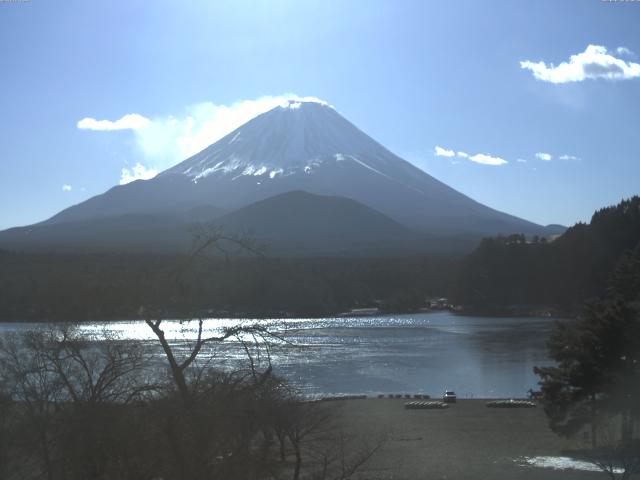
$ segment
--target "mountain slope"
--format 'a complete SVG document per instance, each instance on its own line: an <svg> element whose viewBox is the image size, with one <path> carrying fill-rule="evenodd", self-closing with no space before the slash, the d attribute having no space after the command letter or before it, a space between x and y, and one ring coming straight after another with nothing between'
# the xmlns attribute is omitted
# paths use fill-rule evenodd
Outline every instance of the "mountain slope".
<svg viewBox="0 0 640 480"><path fill-rule="evenodd" d="M474 234L479 235L520 232L534 234L545 234L544 227L489 208L452 189L384 148L341 116L331 107L317 103L290 102L255 118L196 155L165 171L153 179L115 187L106 193L63 211L47 222L57 222L131 213L163 213L192 207L202 204L212 204L230 211L278 194L296 190L302 190L321 195L341 196L358 201L413 229L438 235Z"/></svg>
<svg viewBox="0 0 640 480"><path fill-rule="evenodd" d="M215 223L222 226L226 231L239 232L247 232L248 236L266 245L268 254L280 255L353 255L414 253L420 251L424 252L425 243L423 237L380 213L355 201L341 197L331 197L315 195L300 191L294 191L275 196L240 209L217 219Z"/></svg>
<svg viewBox="0 0 640 480"><path fill-rule="evenodd" d="M0 247L5 249L28 251L70 252L129 252L162 253L187 252L193 246L192 222L177 216L153 214L125 214L114 216L82 220L73 220L61 223L42 223L27 227L19 227L0 232Z"/></svg>
<svg viewBox="0 0 640 480"><path fill-rule="evenodd" d="M164 213L130 213L77 220L73 219L63 222L44 222L30 226L13 228L0 232L0 248L34 251L93 252L131 252L164 253L187 252L193 245L193 224L212 222L226 212L211 205L201 205L183 211Z"/></svg>
<svg viewBox="0 0 640 480"><path fill-rule="evenodd" d="M0 246L20 250L40 250L74 252L106 252L187 253L195 248L195 231L201 230L196 224L211 224L223 228L225 232L244 235L266 248L265 253L271 256L336 256L391 255L424 253L427 245L424 237L378 212L351 199L315 195L299 191L279 195L255 203L228 214L219 216L219 210L206 206L191 209L185 215L128 214L94 219L42 224L12 229L0 233Z"/></svg>

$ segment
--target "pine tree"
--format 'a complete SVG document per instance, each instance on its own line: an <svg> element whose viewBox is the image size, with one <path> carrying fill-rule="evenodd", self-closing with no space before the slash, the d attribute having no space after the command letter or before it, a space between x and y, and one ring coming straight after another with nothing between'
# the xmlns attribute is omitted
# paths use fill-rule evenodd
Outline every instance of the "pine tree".
<svg viewBox="0 0 640 480"><path fill-rule="evenodd" d="M535 368L535 373L540 376L545 408L552 430L564 436L573 436L586 426L591 425L592 446L596 447L596 425L604 419L617 417L621 426L620 440L623 444L632 442L634 436L633 427L640 415L640 287L640 245L635 251L623 257L613 275L606 296L590 304L579 320L559 323L553 331L549 344L549 355L557 364L552 367Z"/></svg>

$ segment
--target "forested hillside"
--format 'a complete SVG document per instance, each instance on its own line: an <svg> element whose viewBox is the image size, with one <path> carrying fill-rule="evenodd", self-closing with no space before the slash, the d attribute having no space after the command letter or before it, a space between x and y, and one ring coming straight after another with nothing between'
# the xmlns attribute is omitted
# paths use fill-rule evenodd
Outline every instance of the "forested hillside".
<svg viewBox="0 0 640 480"><path fill-rule="evenodd" d="M454 301L463 304L468 311L523 312L542 307L568 312L577 310L585 300L602 294L609 277L624 253L637 247L640 241L640 197L636 196L616 205L599 210L593 215L589 224L578 223L554 241L537 238L530 240L521 235L484 239L476 250L464 261L456 280L453 295Z"/></svg>
<svg viewBox="0 0 640 480"><path fill-rule="evenodd" d="M426 298L444 296L449 290L457 264L449 260L420 258L308 259L284 259L233 257L228 260L218 257L204 256L190 263L187 256L136 255L130 254L31 254L0 251L0 320L75 320L140 318L140 307L158 311L162 316L183 317L200 314L241 316L322 315L340 313L352 308L378 306L384 311L412 311L425 305Z"/></svg>

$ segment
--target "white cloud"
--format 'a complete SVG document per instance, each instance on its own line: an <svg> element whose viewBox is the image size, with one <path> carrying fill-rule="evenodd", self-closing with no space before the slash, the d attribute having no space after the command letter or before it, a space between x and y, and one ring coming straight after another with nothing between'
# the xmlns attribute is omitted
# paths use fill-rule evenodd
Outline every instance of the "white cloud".
<svg viewBox="0 0 640 480"><path fill-rule="evenodd" d="M525 159L519 158L515 160L517 161L515 162L522 163L527 163L527 160Z"/></svg>
<svg viewBox="0 0 640 480"><path fill-rule="evenodd" d="M124 184L134 180L151 178L161 171L197 153L253 118L278 106L293 108L299 107L301 102L315 102L330 106L327 102L314 97L304 97L294 94L283 94L276 96L264 96L257 99L237 101L229 105L216 104L212 102L205 102L185 107L183 114L155 117L150 119L136 113L128 114L115 121L93 119L88 117L79 121L77 127L81 129L100 130L114 130L129 129L133 131L135 143L141 155L132 169L123 168L120 183Z"/></svg>
<svg viewBox="0 0 640 480"><path fill-rule="evenodd" d="M66 184L62 186L62 191L66 192L70 192L72 190L72 186L67 184Z"/></svg>
<svg viewBox="0 0 640 480"><path fill-rule="evenodd" d="M435 154L436 156L449 157L453 157L455 156L455 152L453 150L449 150L439 146L435 146Z"/></svg>
<svg viewBox="0 0 640 480"><path fill-rule="evenodd" d="M542 152L537 152L535 155L535 157L539 159L539 160L548 161L552 160L553 156L551 154Z"/></svg>
<svg viewBox="0 0 640 480"><path fill-rule="evenodd" d="M640 77L640 64L632 62L627 62L614 56L603 46L588 45L585 51L571 56L569 62L563 62L556 66L552 63L525 61L520 62L521 68L531 70L536 79L552 83L560 83L577 82L589 79L623 80ZM621 54L621 49L628 51L625 47L619 47L616 53Z"/></svg>
<svg viewBox="0 0 640 480"><path fill-rule="evenodd" d="M562 155L558 157L560 160L573 161L579 161L580 159L580 158L573 155L565 154Z"/></svg>
<svg viewBox="0 0 640 480"><path fill-rule="evenodd" d="M482 164L486 165L499 166L508 163L507 161L499 157L494 157L490 155L480 153L472 156L469 156L469 160L473 161L473 162Z"/></svg>
<svg viewBox="0 0 640 480"><path fill-rule="evenodd" d="M82 129L86 129L96 131L103 131L124 130L128 129L133 130L137 130L142 129L150 125L151 121L145 117L135 113L127 114L115 121L105 120L97 120L90 117L86 117L77 122L77 128Z"/></svg>
<svg viewBox="0 0 640 480"><path fill-rule="evenodd" d="M467 159L476 163L487 165L499 166L508 163L507 161L499 157L495 157L485 154L481 154L470 155L469 153L462 151L456 151L452 149L446 149L439 146L435 146L435 155L438 156L451 158L455 157ZM461 163L460 161L452 160L450 164L457 164Z"/></svg>
<svg viewBox="0 0 640 480"><path fill-rule="evenodd" d="M121 177L119 182L121 186L122 185L132 182L136 180L147 180L152 178L156 176L159 172L155 169L146 167L140 163L136 163L131 169L126 168L122 168L121 173Z"/></svg>

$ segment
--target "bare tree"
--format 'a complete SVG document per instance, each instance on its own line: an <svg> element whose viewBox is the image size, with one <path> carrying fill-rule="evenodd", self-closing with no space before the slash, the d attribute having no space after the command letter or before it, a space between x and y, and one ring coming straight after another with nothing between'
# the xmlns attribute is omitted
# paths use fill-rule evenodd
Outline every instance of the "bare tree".
<svg viewBox="0 0 640 480"><path fill-rule="evenodd" d="M193 240L193 247L187 263L183 267L183 271L189 269L193 261L204 254L209 250L222 255L229 261L231 254L248 254L261 257L267 249L266 245L258 242L246 232L240 232L238 233L225 231L223 227L210 222L211 223L201 223L193 225L191 229Z"/></svg>
<svg viewBox="0 0 640 480"><path fill-rule="evenodd" d="M21 425L18 429L21 434L15 439L23 444L20 450L25 457L22 462L23 475L32 478L44 477L51 480L59 478L78 479L97 478L111 467L112 461L105 453L107 445L117 446L116 438L123 433L114 431L118 420L125 412L122 408L149 388L141 381L142 353L137 342L120 342L110 335L87 337L71 326L53 326L8 337L0 341L0 368L3 390L17 406ZM31 445L38 445L35 452Z"/></svg>
<svg viewBox="0 0 640 480"><path fill-rule="evenodd" d="M145 392L154 389L154 385L143 384L140 377L143 365L143 349L139 342L129 340L122 342L114 335L107 331L92 335L81 334L74 326L62 325L48 330L33 338L38 340L30 347L39 349L44 356L50 373L57 376L69 401L77 405L92 405L102 403L115 403L126 404Z"/></svg>
<svg viewBox="0 0 640 480"><path fill-rule="evenodd" d="M247 353L254 373L253 358L247 349L246 343L241 337L248 334L255 339L255 345L259 347L260 340L264 340L268 338L281 338L270 332L264 327L257 324L249 325L240 325L224 329L220 335L204 337L203 332L204 319L200 318L196 321L198 325L196 337L191 346L189 353L180 359L177 358L161 326L163 320L146 318L145 322L151 329L158 339L167 360L172 378L183 401L188 404L192 400L192 396L187 379L187 369L193 365L202 349L206 344L219 344L229 339L235 339L240 342ZM270 364L263 375L270 373L271 369Z"/></svg>
<svg viewBox="0 0 640 480"><path fill-rule="evenodd" d="M24 446L30 444L36 448L20 450L25 454L24 462L31 465L32 473L40 471L42 476L50 480L54 480L54 454L51 447L54 442L54 424L59 402L63 397L63 386L59 379L51 373L45 354L38 347L41 343L42 334L38 332L27 332L22 335L10 335L0 340L0 373L5 394L21 407L23 424L21 428L22 435L14 440Z"/></svg>
<svg viewBox="0 0 640 480"><path fill-rule="evenodd" d="M384 437L372 439L364 439L351 435L346 434L343 430L332 430L331 435L324 441L320 447L312 451L312 455L316 458L316 468L310 472L308 479L313 480L350 480L355 476L386 442Z"/></svg>

